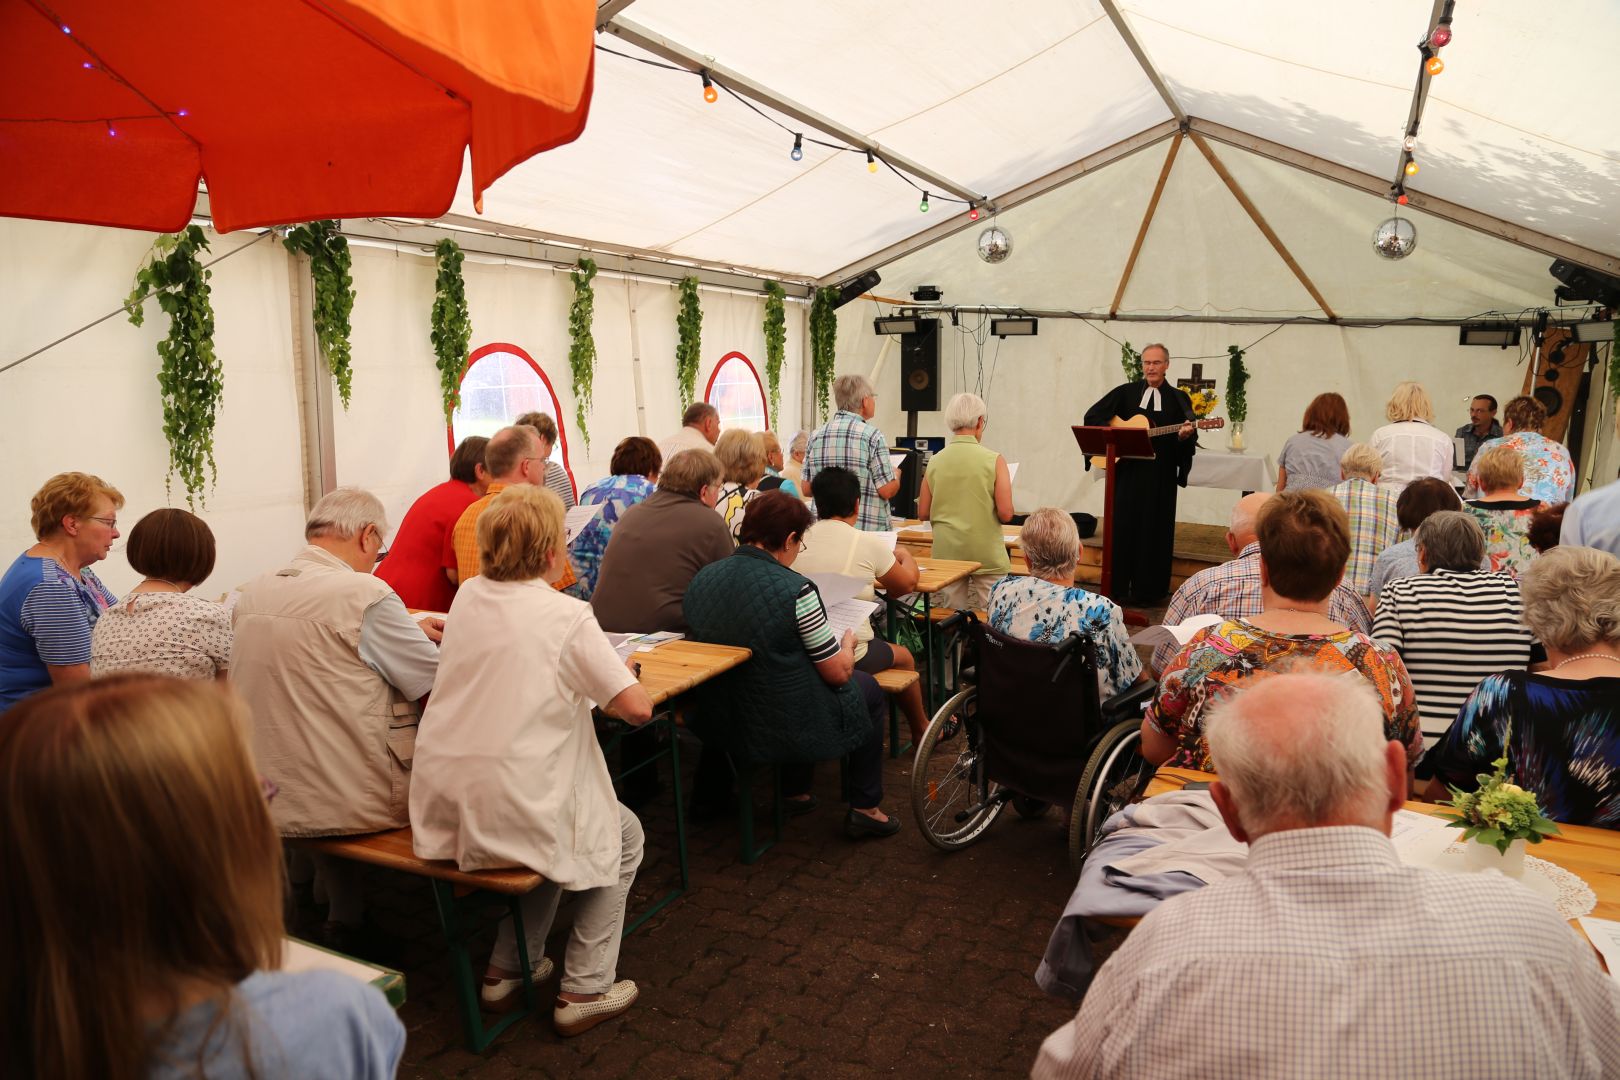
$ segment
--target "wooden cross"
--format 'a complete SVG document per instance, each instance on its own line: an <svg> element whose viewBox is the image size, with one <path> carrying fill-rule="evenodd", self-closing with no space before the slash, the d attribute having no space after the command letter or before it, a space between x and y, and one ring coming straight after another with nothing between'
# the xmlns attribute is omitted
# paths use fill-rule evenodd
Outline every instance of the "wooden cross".
<svg viewBox="0 0 1620 1080"><path fill-rule="evenodd" d="M1206 389L1212 390L1217 384L1214 379L1203 379L1203 370L1201 362L1192 365L1190 378L1178 379L1174 385L1190 393Z"/></svg>

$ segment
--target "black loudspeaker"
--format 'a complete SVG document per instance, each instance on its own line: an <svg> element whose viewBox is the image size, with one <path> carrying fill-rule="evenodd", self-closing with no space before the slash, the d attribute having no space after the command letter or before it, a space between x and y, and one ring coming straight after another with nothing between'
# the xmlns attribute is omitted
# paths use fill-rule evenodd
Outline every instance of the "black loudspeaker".
<svg viewBox="0 0 1620 1080"><path fill-rule="evenodd" d="M837 284L838 295L833 305L834 309L839 308L867 292L880 283L881 279L877 271L869 270L859 275Z"/></svg>
<svg viewBox="0 0 1620 1080"><path fill-rule="evenodd" d="M918 331L901 335L901 410L907 412L932 412L940 409L939 386L939 361L940 355L939 322L931 319L919 321Z"/></svg>

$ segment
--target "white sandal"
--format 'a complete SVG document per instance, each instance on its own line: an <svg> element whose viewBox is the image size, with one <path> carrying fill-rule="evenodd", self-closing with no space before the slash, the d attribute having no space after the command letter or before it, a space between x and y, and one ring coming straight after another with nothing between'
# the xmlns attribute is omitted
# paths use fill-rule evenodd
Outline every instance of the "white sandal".
<svg viewBox="0 0 1620 1080"><path fill-rule="evenodd" d="M558 1034L567 1037L579 1035L600 1023L619 1015L628 1009L636 1000L639 992L635 983L629 980L622 980L615 983L602 997L592 1001L574 1002L558 998L553 1015L553 1025Z"/></svg>
<svg viewBox="0 0 1620 1080"><path fill-rule="evenodd" d="M480 997L484 1010L500 1013L508 1012L521 1002L522 977L500 978L486 974L483 979ZM550 958L542 956L531 968L531 983L538 984L551 976L555 966Z"/></svg>

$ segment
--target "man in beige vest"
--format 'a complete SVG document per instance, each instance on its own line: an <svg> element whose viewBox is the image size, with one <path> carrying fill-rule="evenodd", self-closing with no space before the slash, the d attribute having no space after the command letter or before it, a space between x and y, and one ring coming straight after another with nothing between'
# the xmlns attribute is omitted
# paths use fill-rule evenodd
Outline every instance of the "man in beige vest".
<svg viewBox="0 0 1620 1080"><path fill-rule="evenodd" d="M270 807L281 835L295 837L367 833L408 825L408 786L421 698L431 690L438 659L435 641L442 624L418 625L390 586L370 574L387 528L383 506L375 496L355 488L340 488L324 496L309 513L305 533L308 545L283 568L240 587L234 607L233 683L252 707L254 752L260 769L280 788ZM331 906L325 934L335 945L354 935L363 917L357 864L316 859Z"/></svg>

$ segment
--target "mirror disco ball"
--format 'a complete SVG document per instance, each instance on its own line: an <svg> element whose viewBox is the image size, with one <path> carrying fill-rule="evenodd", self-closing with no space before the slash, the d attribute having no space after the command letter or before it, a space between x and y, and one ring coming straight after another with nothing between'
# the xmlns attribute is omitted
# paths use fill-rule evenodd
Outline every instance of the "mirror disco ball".
<svg viewBox="0 0 1620 1080"><path fill-rule="evenodd" d="M1390 218L1380 224L1373 235L1373 244L1375 252L1382 257L1393 260L1405 258L1414 250L1417 244L1417 230L1411 220L1400 218Z"/></svg>
<svg viewBox="0 0 1620 1080"><path fill-rule="evenodd" d="M983 230L979 236L977 248L979 257L987 263L994 264L1005 261L1010 255L1012 248L1011 236L1001 227L993 225Z"/></svg>

